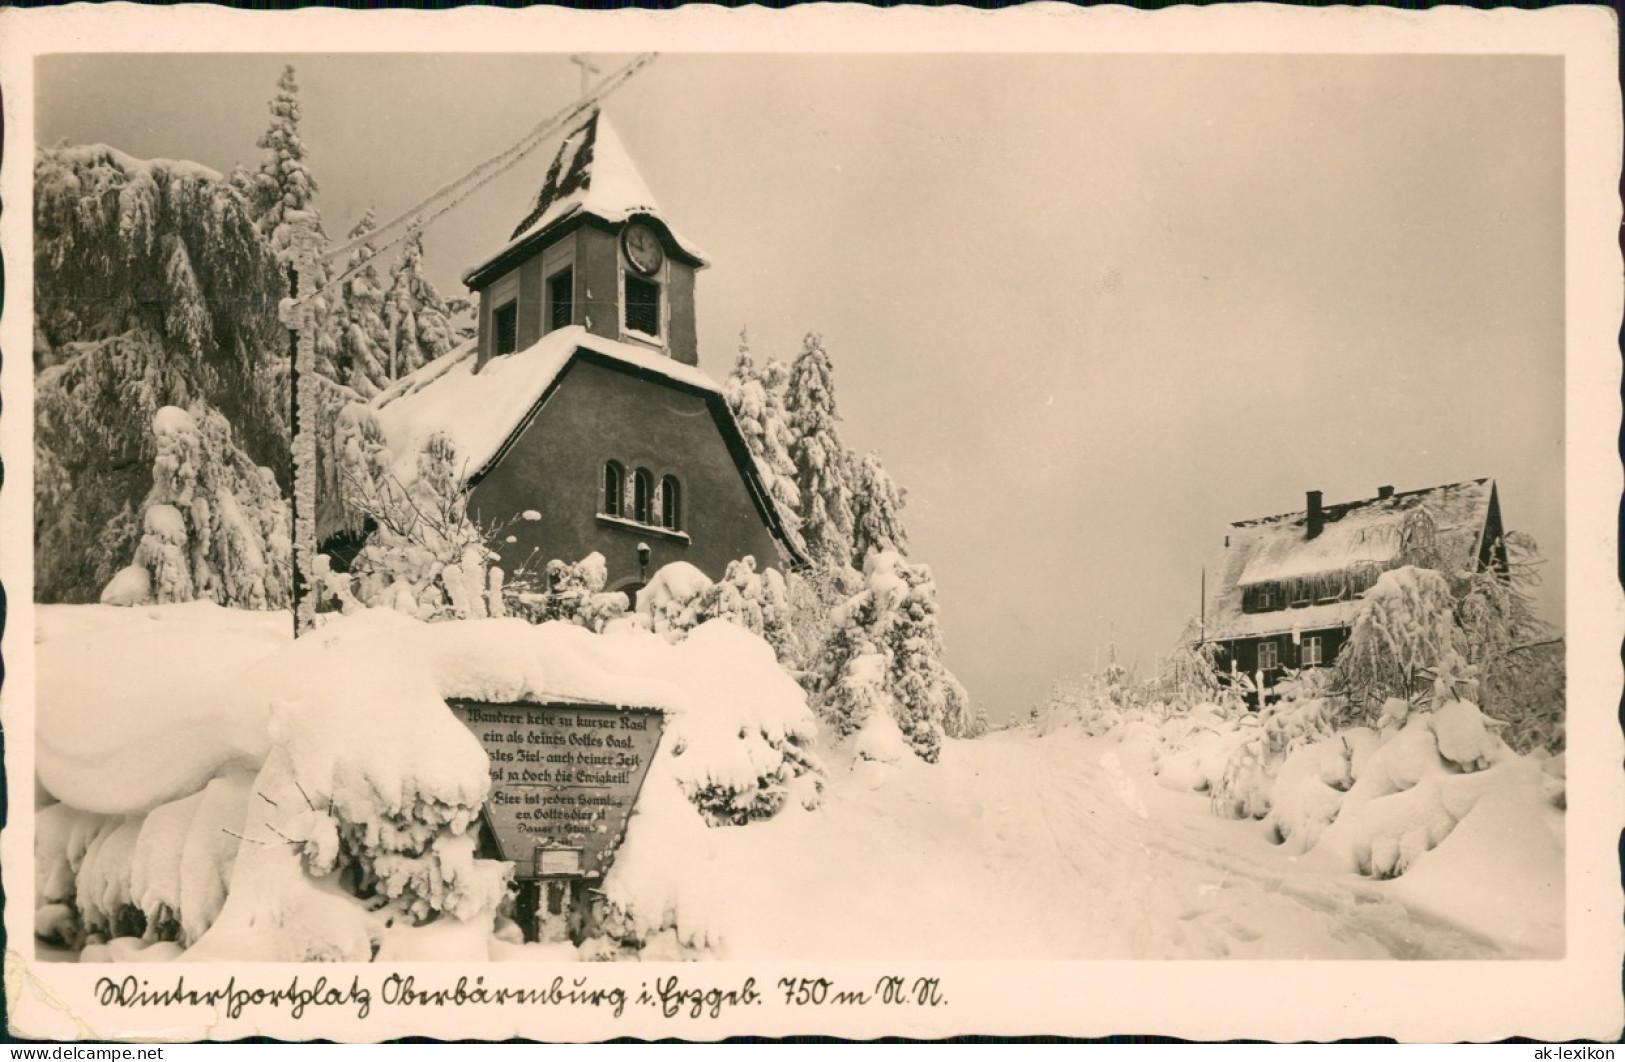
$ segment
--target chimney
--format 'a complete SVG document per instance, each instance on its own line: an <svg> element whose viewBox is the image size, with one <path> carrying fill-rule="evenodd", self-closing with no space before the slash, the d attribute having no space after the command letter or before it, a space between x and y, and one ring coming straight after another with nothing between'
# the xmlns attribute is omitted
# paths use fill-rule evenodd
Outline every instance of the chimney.
<svg viewBox="0 0 1625 1062"><path fill-rule="evenodd" d="M1394 493L1394 488L1390 485L1379 486L1377 493L1377 500L1385 500L1391 498Z"/></svg>
<svg viewBox="0 0 1625 1062"><path fill-rule="evenodd" d="M1324 522L1324 515L1322 505L1322 492L1318 490L1306 491L1306 510L1307 522L1306 539L1312 539L1320 535Z"/></svg>

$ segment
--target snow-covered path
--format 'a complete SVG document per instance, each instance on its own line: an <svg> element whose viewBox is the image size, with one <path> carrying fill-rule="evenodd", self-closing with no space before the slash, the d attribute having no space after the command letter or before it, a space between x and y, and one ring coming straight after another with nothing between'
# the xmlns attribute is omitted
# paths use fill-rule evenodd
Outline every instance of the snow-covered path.
<svg viewBox="0 0 1625 1062"><path fill-rule="evenodd" d="M888 770L883 780L835 763L826 804L817 814L792 811L729 838L716 870L732 881L727 957L982 959L1443 958L1517 957L1492 942L1408 908L1393 897L1389 884L1311 870L1265 841L1257 823L1216 819L1201 796L1170 791L1118 761L1113 742L1064 733L1038 739L1029 731L1011 731L946 746L942 764L907 763Z"/></svg>

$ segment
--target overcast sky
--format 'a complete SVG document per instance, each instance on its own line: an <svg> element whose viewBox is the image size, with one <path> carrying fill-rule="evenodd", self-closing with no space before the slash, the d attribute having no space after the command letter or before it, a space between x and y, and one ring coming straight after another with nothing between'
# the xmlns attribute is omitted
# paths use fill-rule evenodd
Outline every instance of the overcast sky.
<svg viewBox="0 0 1625 1062"><path fill-rule="evenodd" d="M702 367L722 379L746 326L757 354L791 358L808 329L824 334L849 446L877 450L907 491L912 554L937 574L950 663L991 715L1022 714L1054 676L1091 667L1110 639L1146 673L1198 608L1201 568L1230 521L1302 508L1308 488L1334 502L1483 476L1497 477L1507 526L1535 534L1548 556L1542 610L1559 622L1563 597L1563 113L1561 60L1541 57L1173 56L669 56L662 57L611 99L605 110L670 220L711 257L697 287ZM47 57L39 63L39 141L107 142L135 155L253 166L281 65L298 68L307 150L328 232L341 236L371 204L386 219L508 144L578 94L579 71L562 56L144 56ZM542 180L551 144L427 232L427 259L444 295L461 294L460 273L503 243Z"/></svg>

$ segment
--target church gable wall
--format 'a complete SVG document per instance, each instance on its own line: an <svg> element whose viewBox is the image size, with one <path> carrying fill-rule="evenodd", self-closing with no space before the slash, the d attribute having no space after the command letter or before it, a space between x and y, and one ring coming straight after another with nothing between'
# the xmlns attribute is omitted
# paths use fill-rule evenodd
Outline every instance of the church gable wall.
<svg viewBox="0 0 1625 1062"><path fill-rule="evenodd" d="M640 580L637 544L650 546L649 574L673 560L688 561L716 580L730 561L751 554L762 568L783 565L704 398L589 362L573 364L535 421L471 493L470 513L482 527L509 520L528 509L540 513L540 521L516 521L503 532L516 542L492 542L510 572L539 548L541 559L577 560L597 550L608 562L610 587ZM636 467L648 468L657 484L664 475L675 475L682 487L680 536L632 523L631 480ZM625 520L603 519L602 475L605 462L614 459L626 468Z"/></svg>

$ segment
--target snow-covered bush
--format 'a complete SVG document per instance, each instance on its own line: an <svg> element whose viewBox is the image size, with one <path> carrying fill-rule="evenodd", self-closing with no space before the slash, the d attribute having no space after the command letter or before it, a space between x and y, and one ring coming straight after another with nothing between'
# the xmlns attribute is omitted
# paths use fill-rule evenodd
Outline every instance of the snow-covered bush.
<svg viewBox="0 0 1625 1062"><path fill-rule="evenodd" d="M1340 684L1348 693L1353 723L1367 722L1376 706L1393 696L1419 703L1430 696L1440 667L1461 669L1459 632L1454 619L1455 600L1447 579L1435 570L1403 566L1383 573L1365 595L1347 642L1337 660Z"/></svg>
<svg viewBox="0 0 1625 1062"><path fill-rule="evenodd" d="M454 444L442 433L429 437L417 457L416 475L405 484L388 468L388 454L367 411L358 405L341 416L339 441L345 447L339 463L351 507L364 515L374 529L348 567L355 599L370 607L387 607L424 619L482 618L502 612L502 576L492 576L493 553L486 545L487 536L467 516L467 492L462 482Z"/></svg>
<svg viewBox="0 0 1625 1062"><path fill-rule="evenodd" d="M202 598L229 606L256 609L278 609L288 606L291 586L291 546L288 527L288 509L269 470L251 465L233 443L231 427L219 413L205 406L197 407L198 416L168 405L154 415L152 426L156 449L151 488L142 506L142 534L131 565L120 571L103 590L102 603L126 605L179 602Z"/></svg>
<svg viewBox="0 0 1625 1062"><path fill-rule="evenodd" d="M749 556L729 563L721 580L704 592L699 603L699 613L703 621L715 618L725 619L764 638L782 661L786 656L790 639L790 609L788 591L784 579L775 568L759 574L754 557Z"/></svg>
<svg viewBox="0 0 1625 1062"><path fill-rule="evenodd" d="M774 568L759 574L754 556L728 562L721 582L713 583L701 570L686 562L674 562L659 569L637 596L637 611L640 624L671 642L680 641L690 630L713 619L723 619L764 638L782 660L788 654L792 636L789 592L784 579Z"/></svg>
<svg viewBox="0 0 1625 1062"><path fill-rule="evenodd" d="M1534 581L1535 547L1528 537L1514 533L1505 537L1510 562L1473 571L1439 571L1407 566L1384 573L1366 595L1336 669L1337 686L1348 695L1348 723L1372 723L1382 703L1396 696L1422 708L1465 698L1481 704L1489 715L1507 725L1506 738L1518 749L1562 750L1565 697L1562 641L1534 613L1529 590Z"/></svg>
<svg viewBox="0 0 1625 1062"><path fill-rule="evenodd" d="M1264 818L1271 809L1273 782L1280 765L1298 748L1321 740L1333 734L1333 702L1322 696L1313 696L1320 684L1311 679L1301 686L1287 685L1287 695L1262 709L1248 721L1257 723L1246 730L1246 737L1232 745L1219 780L1210 787L1210 796L1215 813L1228 818Z"/></svg>
<svg viewBox="0 0 1625 1062"><path fill-rule="evenodd" d="M699 569L688 562L678 561L662 566L637 593L636 610L649 630L671 642L678 642L703 621L702 602L712 587L712 581Z"/></svg>
<svg viewBox="0 0 1625 1062"><path fill-rule="evenodd" d="M673 777L712 825L735 824L771 817L793 799L808 808L818 805L824 770L809 750L816 737L813 717L798 686L779 667L770 646L742 626L719 618L706 621L691 632L680 648L675 676L704 710L684 715L672 734L671 752L678 761Z"/></svg>
<svg viewBox="0 0 1625 1062"><path fill-rule="evenodd" d="M269 718L269 750L255 780L227 898L218 918L193 950L198 956L290 961L328 960L367 961L377 952L391 923L409 927L444 917L462 922L494 919L511 868L476 858L474 831L489 788L488 761L474 735L447 711L437 685L457 682L458 671L436 675L443 662L412 636L423 628L388 610L373 609L345 618L294 644L277 662L298 676L284 681Z"/></svg>
<svg viewBox="0 0 1625 1062"><path fill-rule="evenodd" d="M1487 729L1478 706L1460 700L1408 718L1403 725L1384 734L1344 741L1347 752L1344 770L1338 748L1317 753L1319 770L1311 777L1302 769L1284 777L1296 787L1288 796L1287 807L1296 811L1296 823L1283 818L1267 823L1281 839L1303 852L1312 846L1318 857L1342 869L1381 879L1402 876L1426 853L1444 841L1489 788L1537 768L1521 760ZM1300 810L1306 804L1319 805L1316 813L1308 816ZM1331 793L1315 791L1315 782Z"/></svg>
<svg viewBox="0 0 1625 1062"><path fill-rule="evenodd" d="M574 624L601 633L608 624L622 617L626 611L626 596L620 593L606 593L607 565L602 554L594 552L579 561L571 562L555 559L547 561L542 576L546 591L530 589L524 571L517 580L508 577L504 584L504 597L509 612L537 623L555 620ZM527 511L520 519L526 519L535 514Z"/></svg>

